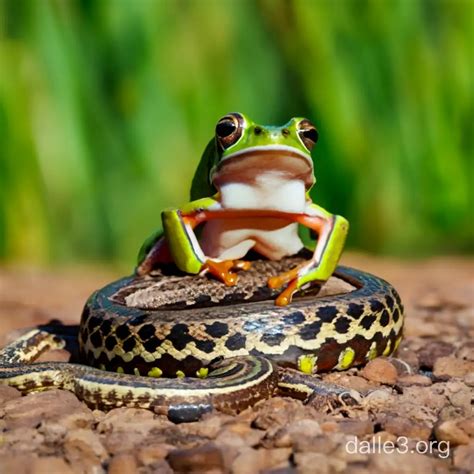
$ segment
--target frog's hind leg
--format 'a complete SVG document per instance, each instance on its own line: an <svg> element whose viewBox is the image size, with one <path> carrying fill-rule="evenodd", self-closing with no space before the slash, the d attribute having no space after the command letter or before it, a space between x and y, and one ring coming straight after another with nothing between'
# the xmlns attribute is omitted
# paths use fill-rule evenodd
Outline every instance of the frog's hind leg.
<svg viewBox="0 0 474 474"><path fill-rule="evenodd" d="M284 306L290 303L293 295L298 289L311 282L319 283L323 283L329 279L336 267L342 252L348 230L348 224L347 220L340 216L332 215L318 206L311 204L307 210L307 214L299 216L297 221L301 224L306 226L318 233L318 241L312 257L309 261L302 264L291 270L269 279L268 286L273 289L277 289L286 284L288 285L279 296L276 301L277 305Z"/></svg>
<svg viewBox="0 0 474 474"><path fill-rule="evenodd" d="M173 260L165 236L162 234L147 247L147 243L146 241L143 247L139 259L139 263L134 272L139 276L143 276L149 273L160 264L168 264L173 262Z"/></svg>

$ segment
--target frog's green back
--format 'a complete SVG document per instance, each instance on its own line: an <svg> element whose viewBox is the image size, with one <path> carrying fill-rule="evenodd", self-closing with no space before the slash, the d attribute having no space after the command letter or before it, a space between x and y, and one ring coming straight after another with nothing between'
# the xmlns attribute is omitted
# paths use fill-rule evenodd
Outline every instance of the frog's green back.
<svg viewBox="0 0 474 474"><path fill-rule="evenodd" d="M215 138L212 138L208 144L202 156L195 173L192 182L190 194L190 200L192 201L206 197L213 196L216 192L216 190L210 181L210 174L211 170L216 163L217 158L216 143Z"/></svg>

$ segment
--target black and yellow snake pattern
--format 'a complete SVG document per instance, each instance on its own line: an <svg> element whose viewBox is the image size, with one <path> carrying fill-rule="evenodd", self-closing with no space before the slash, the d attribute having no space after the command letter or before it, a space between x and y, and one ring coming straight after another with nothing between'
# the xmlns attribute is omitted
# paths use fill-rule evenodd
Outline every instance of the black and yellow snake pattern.
<svg viewBox="0 0 474 474"><path fill-rule="evenodd" d="M217 282L207 283L208 279L161 274L147 280L131 277L120 280L93 294L85 306L79 330L50 326L34 329L0 352L0 383L6 383L26 392L56 387L71 390L90 406L104 408L127 406L161 409L173 414L174 419L190 420L197 413L217 408L229 412L236 412L274 394L278 384L291 389L291 378L279 379L276 366L294 368L308 374L336 369L343 370L382 355L390 355L400 343L403 324L403 309L398 294L391 285L379 278L354 269L339 267L335 276L353 286L352 291L336 295L317 297L310 290L285 307L275 306L263 285L237 285L231 294ZM52 362L32 363L37 356L46 349L64 346L71 342L80 344L77 358L82 364ZM133 304L133 295L148 288L155 284L155 293L165 295L159 302L154 301L154 309ZM256 263L255 275L262 269L257 267L276 263ZM208 287L207 293L195 286L203 283ZM289 267L295 264L295 258L286 260Z"/></svg>

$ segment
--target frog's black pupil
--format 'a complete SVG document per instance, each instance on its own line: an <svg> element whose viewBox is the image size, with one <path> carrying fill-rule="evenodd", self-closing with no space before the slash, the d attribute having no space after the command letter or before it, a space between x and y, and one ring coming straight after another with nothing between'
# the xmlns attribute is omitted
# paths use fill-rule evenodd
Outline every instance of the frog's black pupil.
<svg viewBox="0 0 474 474"><path fill-rule="evenodd" d="M234 122L229 120L224 120L226 121L219 122L216 127L216 132L218 136L222 137L226 137L230 135L235 131L236 127L236 126Z"/></svg>
<svg viewBox="0 0 474 474"><path fill-rule="evenodd" d="M316 143L318 139L318 132L313 128L307 130L304 130L302 133L304 137Z"/></svg>

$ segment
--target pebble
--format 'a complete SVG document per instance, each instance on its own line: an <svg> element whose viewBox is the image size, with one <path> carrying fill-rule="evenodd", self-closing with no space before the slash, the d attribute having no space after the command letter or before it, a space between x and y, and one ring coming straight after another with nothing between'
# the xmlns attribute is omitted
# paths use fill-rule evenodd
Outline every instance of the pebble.
<svg viewBox="0 0 474 474"><path fill-rule="evenodd" d="M1 441L0 445L6 449L25 452L32 451L38 451L40 450L45 439L45 437L34 428L26 427L22 427L6 431L1 437Z"/></svg>
<svg viewBox="0 0 474 474"><path fill-rule="evenodd" d="M298 474L313 474L316 472L319 474L330 474L330 467L328 457L324 454L316 452L304 452L302 453L295 453L294 459L297 469Z"/></svg>
<svg viewBox="0 0 474 474"><path fill-rule="evenodd" d="M474 361L474 341L468 341L463 344L460 347L456 352L456 357L460 358L465 360ZM474 375L474 372L471 373Z"/></svg>
<svg viewBox="0 0 474 474"><path fill-rule="evenodd" d="M186 449L177 449L168 453L167 460L172 469L179 472L206 472L214 469L215 470L224 471L224 458L221 449L213 443L208 443L197 447Z"/></svg>
<svg viewBox="0 0 474 474"><path fill-rule="evenodd" d="M136 454L138 460L141 465L149 465L165 459L170 452L175 449L172 445L164 443L151 443L153 444L148 444L139 448Z"/></svg>
<svg viewBox="0 0 474 474"><path fill-rule="evenodd" d="M166 426L175 426L163 417L155 417L152 411L136 408L117 408L106 413L104 417L99 423L96 430L100 433L121 432L133 432L145 435L149 433L154 428Z"/></svg>
<svg viewBox="0 0 474 474"><path fill-rule="evenodd" d="M414 374L410 375L405 375L398 378L398 384L402 386L410 386L414 385L421 386L428 386L432 385L432 381L430 377L424 375L418 374Z"/></svg>
<svg viewBox="0 0 474 474"><path fill-rule="evenodd" d="M276 397L263 402L260 406L259 412L253 423L254 427L259 429L268 430L270 435L274 434L283 426L285 426L294 421L307 418L316 419L320 418L322 415L316 411L313 407L304 405L300 401L288 398Z"/></svg>
<svg viewBox="0 0 474 474"><path fill-rule="evenodd" d="M467 385L471 387L474 387L474 372L471 372L465 375L467 376L464 377L464 381L466 384Z"/></svg>
<svg viewBox="0 0 474 474"><path fill-rule="evenodd" d="M463 444L468 444L470 440L468 434L463 431L458 425L456 421L452 420L447 420L449 421L444 421L435 426L434 431L437 441L446 441L450 443L450 445L455 446Z"/></svg>
<svg viewBox="0 0 474 474"><path fill-rule="evenodd" d="M75 472L71 467L62 457L52 456L48 456L36 458L32 463L28 474L72 474Z"/></svg>
<svg viewBox="0 0 474 474"><path fill-rule="evenodd" d="M415 372L419 369L420 365L419 359L417 353L409 347L403 347L403 346L398 349L397 354L397 360L400 360L406 363L412 370L412 372Z"/></svg>
<svg viewBox="0 0 474 474"><path fill-rule="evenodd" d="M4 418L7 429L12 429L20 427L29 427L33 428L48 420L54 420L67 423L69 417L74 416L83 416L87 419L92 418L92 412L70 392L55 389L42 392L32 393L20 398L15 398L6 402L3 408L5 413Z"/></svg>
<svg viewBox="0 0 474 474"><path fill-rule="evenodd" d="M205 438L210 439L215 439L217 435L220 431L222 427L223 422L227 421L233 418L226 415L217 414L213 414L197 422L183 424L179 425L179 429L180 428L188 433Z"/></svg>
<svg viewBox="0 0 474 474"><path fill-rule="evenodd" d="M361 393L366 393L379 387L376 383L372 383L366 379L358 375L351 375L341 372L333 372L328 374L324 377L324 381L325 381L344 387L355 390Z"/></svg>
<svg viewBox="0 0 474 474"><path fill-rule="evenodd" d="M246 423L238 421L235 423L228 424L224 426L215 439L215 443L220 447L223 448L226 464L230 466L232 462L238 454L241 449L258 445L265 435L265 431L253 428Z"/></svg>
<svg viewBox="0 0 474 474"><path fill-rule="evenodd" d="M436 360L433 367L433 374L437 377L445 378L456 377L461 377L465 376L470 373L474 372L474 361L459 359L453 356L447 356L445 357L441 357Z"/></svg>
<svg viewBox="0 0 474 474"><path fill-rule="evenodd" d="M31 473L30 469L33 464L38 458L38 456L30 453L21 453L20 455L16 454L8 453L3 453L0 456L0 473L11 474L9 473L20 474L29 474Z"/></svg>
<svg viewBox="0 0 474 474"><path fill-rule="evenodd" d="M346 419L339 422L338 423L339 428L342 433L354 435L361 437L365 435L372 434L374 430L373 424L370 420L350 419Z"/></svg>
<svg viewBox="0 0 474 474"><path fill-rule="evenodd" d="M108 455L97 433L84 429L70 430L65 437L64 442L64 450L66 458L71 464L77 463L86 467L87 469L102 465L100 464L107 459Z"/></svg>
<svg viewBox="0 0 474 474"><path fill-rule="evenodd" d="M138 472L138 468L136 458L131 454L120 454L113 457L110 461L107 470L108 474L134 474Z"/></svg>
<svg viewBox="0 0 474 474"><path fill-rule="evenodd" d="M466 472L474 472L474 442L467 445L459 446L454 450L454 466L458 469L463 470Z"/></svg>
<svg viewBox="0 0 474 474"><path fill-rule="evenodd" d="M457 423L458 427L462 429L467 435L473 438L474 438L474 416L470 416L472 417L463 420L459 420Z"/></svg>
<svg viewBox="0 0 474 474"><path fill-rule="evenodd" d="M288 447L293 446L296 451L305 451L313 445L314 438L320 436L323 432L318 422L311 419L304 419L293 422L279 430L275 435L274 443L276 447Z"/></svg>
<svg viewBox="0 0 474 474"><path fill-rule="evenodd" d="M375 453L370 456L369 467L368 472L375 472L378 474L406 474L421 473L425 474L435 472L434 467L435 463L433 459L427 456L417 453L403 453L395 451L388 453Z"/></svg>
<svg viewBox="0 0 474 474"><path fill-rule="evenodd" d="M6 402L13 399L22 397L21 396L21 392L14 388L9 386L4 385L0 385L0 406Z"/></svg>
<svg viewBox="0 0 474 474"><path fill-rule="evenodd" d="M272 470L289 467L289 458L291 454L291 448L261 449L257 450L253 448L247 448L242 450L232 463L231 470L232 474L259 474L262 470L272 469Z"/></svg>
<svg viewBox="0 0 474 474"><path fill-rule="evenodd" d="M402 417L397 414L385 415L382 424L383 429L397 436L404 436L419 440L428 440L431 433L431 428L421 423L415 421L415 420Z"/></svg>
<svg viewBox="0 0 474 474"><path fill-rule="evenodd" d="M442 341L438 340L434 340L426 343L426 345L420 349L417 353L418 358L420 366L425 368L431 370L433 369L433 365L437 359L451 355L455 350L453 345L449 343Z"/></svg>
<svg viewBox="0 0 474 474"><path fill-rule="evenodd" d="M396 382L398 374L394 364L386 359L382 358L378 358L370 361L361 371L361 375L368 380L381 383L390 385L394 385Z"/></svg>

